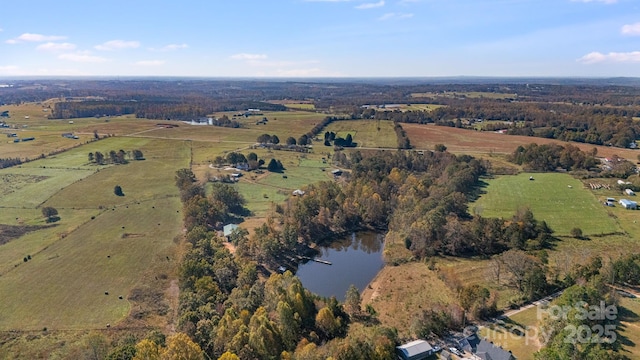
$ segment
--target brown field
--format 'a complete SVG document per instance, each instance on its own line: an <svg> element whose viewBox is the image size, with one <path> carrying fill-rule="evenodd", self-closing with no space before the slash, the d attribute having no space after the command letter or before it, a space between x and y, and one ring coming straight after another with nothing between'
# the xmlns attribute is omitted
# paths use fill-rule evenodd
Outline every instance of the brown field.
<svg viewBox="0 0 640 360"><path fill-rule="evenodd" d="M511 153L520 145L525 145L530 143L545 144L558 144L563 145L570 144L578 147L584 151L590 151L596 147L598 151L598 156L605 157L616 155L634 161L640 152L636 150L571 142L567 142L551 139L524 136L508 135L491 132L483 132L442 126L414 124L401 124L409 137L412 145L417 149L432 150L435 144L443 144L447 146L447 150L454 153L476 154L483 153L489 153L506 154Z"/></svg>
<svg viewBox="0 0 640 360"><path fill-rule="evenodd" d="M362 293L362 305L371 304L378 313L379 320L386 326L391 326L397 329L401 337L411 337L411 326L414 315L435 305L446 305L457 302L457 296L438 278L437 273L428 269L428 264L421 262L413 262L396 266L385 266L376 277Z"/></svg>

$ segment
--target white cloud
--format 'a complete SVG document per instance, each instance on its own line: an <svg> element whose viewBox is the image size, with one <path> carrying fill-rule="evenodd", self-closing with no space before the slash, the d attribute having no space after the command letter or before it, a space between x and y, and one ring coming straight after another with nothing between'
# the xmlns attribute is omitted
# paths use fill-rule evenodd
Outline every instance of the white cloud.
<svg viewBox="0 0 640 360"><path fill-rule="evenodd" d="M411 13L386 13L378 19L384 21L388 20L405 19L412 18L414 15Z"/></svg>
<svg viewBox="0 0 640 360"><path fill-rule="evenodd" d="M27 33L25 33L15 38L4 41L8 44L15 44L25 42L38 42L53 41L57 41L66 39L66 36L47 35Z"/></svg>
<svg viewBox="0 0 640 360"><path fill-rule="evenodd" d="M573 2L578 2L587 3L594 2L598 2L606 4L612 4L617 3L618 0L570 0Z"/></svg>
<svg viewBox="0 0 640 360"><path fill-rule="evenodd" d="M76 62L91 63L100 63L108 61L108 59L101 57L92 55L87 52L79 52L75 53L70 53L62 54L58 56L59 59L72 61Z"/></svg>
<svg viewBox="0 0 640 360"><path fill-rule="evenodd" d="M184 44L171 44L167 45L160 49L162 51L172 51L180 49L184 49L188 48L188 45L183 43Z"/></svg>
<svg viewBox="0 0 640 360"><path fill-rule="evenodd" d="M640 35L640 22L636 22L638 23L631 24L627 24L622 27L621 32L624 35L629 35L633 36Z"/></svg>
<svg viewBox="0 0 640 360"><path fill-rule="evenodd" d="M125 49L138 48L141 44L137 41L112 40L96 46L94 48L98 50L105 51L111 51Z"/></svg>
<svg viewBox="0 0 640 360"><path fill-rule="evenodd" d="M69 43L63 43L47 42L36 47L37 50L46 51L68 51L75 50L76 46L76 45Z"/></svg>
<svg viewBox="0 0 640 360"><path fill-rule="evenodd" d="M139 61L135 63L135 65L142 66L159 66L165 64L165 61L163 60L142 60L144 61Z"/></svg>
<svg viewBox="0 0 640 360"><path fill-rule="evenodd" d="M378 1L380 2L374 3L364 3L354 7L357 9L363 10L366 9L370 9L375 8L382 7L385 5L385 1L383 0Z"/></svg>
<svg viewBox="0 0 640 360"><path fill-rule="evenodd" d="M632 52L612 52L605 54L598 52L592 52L578 59L578 61L586 64L605 63L603 62L616 63L640 63L640 51L634 51Z"/></svg>
<svg viewBox="0 0 640 360"><path fill-rule="evenodd" d="M237 60L252 61L266 59L268 55L262 54L238 53L229 57L232 59Z"/></svg>

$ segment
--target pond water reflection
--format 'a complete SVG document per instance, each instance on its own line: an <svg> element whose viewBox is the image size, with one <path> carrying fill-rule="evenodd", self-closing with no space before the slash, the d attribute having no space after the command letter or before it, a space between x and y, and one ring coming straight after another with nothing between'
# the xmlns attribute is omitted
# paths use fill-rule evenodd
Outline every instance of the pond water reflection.
<svg viewBox="0 0 640 360"><path fill-rule="evenodd" d="M361 292L376 275L383 266L382 254L384 239L382 234L370 232L359 232L340 240L334 241L330 246L319 248L320 252L317 258L331 262L332 266L312 261L300 265L296 274L307 289L321 296L327 297L334 296L339 300L344 300L346 292L351 284L355 285Z"/></svg>

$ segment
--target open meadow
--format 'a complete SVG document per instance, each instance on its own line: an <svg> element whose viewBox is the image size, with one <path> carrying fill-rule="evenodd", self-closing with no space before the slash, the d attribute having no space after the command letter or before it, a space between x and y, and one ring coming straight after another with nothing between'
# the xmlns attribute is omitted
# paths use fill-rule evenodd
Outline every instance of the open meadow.
<svg viewBox="0 0 640 360"><path fill-rule="evenodd" d="M0 178L4 183L0 196L0 225L7 235L0 251L0 330L72 330L105 329L107 325L116 326L141 307L150 306L141 294L147 292L162 294L166 289L145 290L151 285L144 278L171 274L177 263L174 240L182 231L181 203L174 182L175 170L189 166L191 149L189 142L125 137L112 137L86 144L71 150L18 166L0 170ZM97 165L89 163L88 153L98 151L105 153L121 150L143 150L145 161L131 160L125 165ZM59 220L47 224L41 210L44 205L58 209ZM114 195L114 185L121 185L125 196Z"/></svg>

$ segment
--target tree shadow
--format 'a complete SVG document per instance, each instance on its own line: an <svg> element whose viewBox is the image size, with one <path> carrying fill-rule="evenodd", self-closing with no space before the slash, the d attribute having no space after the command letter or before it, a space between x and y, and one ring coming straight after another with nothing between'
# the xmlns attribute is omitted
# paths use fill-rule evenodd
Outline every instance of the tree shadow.
<svg viewBox="0 0 640 360"><path fill-rule="evenodd" d="M46 221L46 223L53 223L57 222L61 220L60 216L59 216L55 215L57 216L52 216L47 218Z"/></svg>
<svg viewBox="0 0 640 360"><path fill-rule="evenodd" d="M476 185L472 189L468 195L469 202L473 202L477 200L483 195L487 193L486 188L487 188L489 184L483 180L479 179Z"/></svg>

